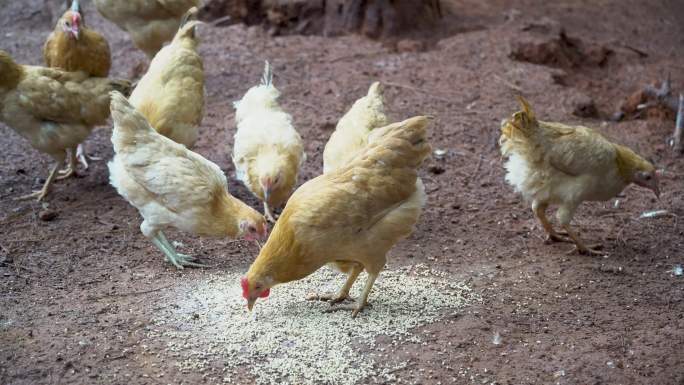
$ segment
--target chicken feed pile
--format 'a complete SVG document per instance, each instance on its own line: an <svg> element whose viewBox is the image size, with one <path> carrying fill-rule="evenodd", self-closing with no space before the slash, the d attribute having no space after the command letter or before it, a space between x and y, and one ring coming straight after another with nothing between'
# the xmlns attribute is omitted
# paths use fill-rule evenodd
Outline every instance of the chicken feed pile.
<svg viewBox="0 0 684 385"><path fill-rule="evenodd" d="M352 319L351 311L323 312L331 306L326 302L304 300L310 292L336 292L343 283L345 276L326 268L300 281L275 287L267 300L258 300L252 315L247 311L239 283L240 273L231 273L204 276L201 281L185 281L164 297L147 335L149 341L169 340L164 356L178 359L181 371L198 372L222 378L224 383L240 383L240 378L253 378L260 384L324 384L353 385L365 378L372 377L385 381L394 380L392 373L407 364L393 359L373 360L373 354L362 354L362 350L372 350L376 337L387 336L393 345L421 342L420 336L411 332L416 328L461 311L469 303L478 299L465 284L447 280L440 272L431 271L425 266L415 266L383 271L376 282L370 297L371 307L367 307L356 319ZM362 274L352 290L352 296L358 295L367 276Z"/></svg>

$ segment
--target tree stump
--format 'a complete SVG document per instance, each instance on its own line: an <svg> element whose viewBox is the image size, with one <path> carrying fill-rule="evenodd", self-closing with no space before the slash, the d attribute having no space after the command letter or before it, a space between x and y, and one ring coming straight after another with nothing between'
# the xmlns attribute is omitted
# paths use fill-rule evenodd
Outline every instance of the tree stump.
<svg viewBox="0 0 684 385"><path fill-rule="evenodd" d="M203 8L202 19L212 20L229 16L234 23L241 22L251 25L264 23L270 27L287 33L320 34L328 36L352 33L361 33L373 38L391 37L432 28L443 15L440 0L208 0Z"/></svg>

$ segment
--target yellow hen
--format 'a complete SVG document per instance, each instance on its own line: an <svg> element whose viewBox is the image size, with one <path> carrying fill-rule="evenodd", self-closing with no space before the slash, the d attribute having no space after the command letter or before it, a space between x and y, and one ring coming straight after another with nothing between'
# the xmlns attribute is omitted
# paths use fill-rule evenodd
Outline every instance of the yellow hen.
<svg viewBox="0 0 684 385"><path fill-rule="evenodd" d="M571 126L537 120L530 106L523 98L518 98L523 109L502 122L500 142L502 155L508 159L505 165L507 171L506 180L531 203L533 211L552 241L574 242L579 252L596 254L601 253L584 244L569 226L577 207L584 201L605 201L617 195L628 185L632 183L651 189L659 197L658 179L654 166L628 148L611 142L592 129L581 126ZM570 239L563 238L553 228L546 217L545 212L549 205L559 205L556 217Z"/></svg>
<svg viewBox="0 0 684 385"><path fill-rule="evenodd" d="M258 298L268 295L272 286L304 278L328 263L341 263L350 268L347 281L337 294L318 297L338 302L348 298L349 291L361 272L365 269L369 275L362 293L354 306L340 306L332 309L351 309L354 317L364 308L375 280L384 267L388 251L401 239L411 234L426 201L424 187L417 175L417 169L431 152L426 136L428 117L416 117L374 130L370 137L368 146L345 166L309 181L296 190L288 202L265 245L241 282L250 311Z"/></svg>
<svg viewBox="0 0 684 385"><path fill-rule="evenodd" d="M324 161L324 174L335 170L349 162L360 151L367 145L369 133L375 128L385 126L388 122L384 112L384 103L381 84L375 81L369 88L367 95L357 100L346 114L341 118L326 145L323 153Z"/></svg>
<svg viewBox="0 0 684 385"><path fill-rule="evenodd" d="M202 59L197 50L198 42L195 35L196 26L202 22L192 20L197 14L197 8L193 8L186 13L177 33L172 42L160 50L151 61L148 71L141 79L130 97L130 102L146 119L151 126L159 133L178 143L183 144L189 148L194 145L198 137L198 128L203 117L204 107L204 76Z"/></svg>
<svg viewBox="0 0 684 385"><path fill-rule="evenodd" d="M46 195L70 149L69 166L63 177L71 175L76 168L76 147L84 141L95 126L104 124L109 116L109 91L118 90L128 94L130 90L130 82L123 80L115 80L104 78L92 78L83 72L67 72L56 69L33 66L18 65L7 52L0 50L0 119L29 141L33 147L51 156L56 161L41 190L23 197L43 199Z"/></svg>
<svg viewBox="0 0 684 385"><path fill-rule="evenodd" d="M149 58L154 57L164 44L172 39L177 31L182 17L191 7L200 7L200 0L94 0L95 5L99 12L107 19L113 22L122 29L129 33L136 47L145 52Z"/></svg>

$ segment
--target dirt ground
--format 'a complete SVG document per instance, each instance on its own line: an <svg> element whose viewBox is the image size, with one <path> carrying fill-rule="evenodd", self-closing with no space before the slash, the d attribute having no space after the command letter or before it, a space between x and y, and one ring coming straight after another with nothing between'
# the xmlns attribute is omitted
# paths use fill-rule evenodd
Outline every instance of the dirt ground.
<svg viewBox="0 0 684 385"><path fill-rule="evenodd" d="M423 46L407 40L393 46L361 37L269 36L260 26L203 27L200 33L207 80L207 109L196 150L233 175L229 153L235 128L232 105L259 77L266 58L273 64L284 108L291 113L309 154L300 181L311 179L322 171L322 150L338 119L375 79L386 83L386 107L392 121L423 113L436 116L429 135L434 148L447 151L430 159L421 171L430 199L414 234L391 251L389 269L424 263L467 285L481 297L457 314L422 327L428 343L406 349L377 340L390 354L410 364L394 373L405 384L684 384L684 277L673 274L673 267L684 262L684 224L678 222L684 211L684 157L675 158L666 143L675 121L666 119L607 121L625 97L642 86L671 74L675 91L684 89L684 5L679 1L604 0L600 1L456 0L453 5L458 12L444 21L462 31ZM139 232L139 215L109 185L105 160L97 162L80 178L58 182L45 204L58 215L49 222L38 218L45 206L34 202L16 202L12 199L40 186L51 162L5 125L0 125L0 369L0 384L181 383L220 383L220 377L180 369L173 357L159 357L165 341L143 348L140 343L164 291L181 280L194 280L225 271L245 271L254 257L255 247L241 242L198 238L173 232L172 236L213 268L176 271ZM661 202L642 189L630 186L619 198L603 203L583 204L573 222L588 241L603 242L606 257L572 255L568 244L544 245L543 234L527 205L505 183L497 143L499 122L517 109L514 95L522 91L543 119L590 125L642 153L663 170ZM42 42L53 27L39 0L4 2L0 11L1 47L22 63L42 65ZM543 65L511 59L517 46L555 40L559 25L586 49L578 63L548 60ZM85 6L88 23L108 36L114 55L114 75L126 77L145 58L115 26L101 18L88 1ZM110 127L97 129L87 142L90 153L111 159ZM259 204L234 178L229 178L230 192L257 208ZM597 118L578 118L571 113L590 98L598 110ZM641 219L641 213L667 209L668 215ZM371 377L361 383L379 383L384 379ZM253 383L256 379L245 376L241 383Z"/></svg>

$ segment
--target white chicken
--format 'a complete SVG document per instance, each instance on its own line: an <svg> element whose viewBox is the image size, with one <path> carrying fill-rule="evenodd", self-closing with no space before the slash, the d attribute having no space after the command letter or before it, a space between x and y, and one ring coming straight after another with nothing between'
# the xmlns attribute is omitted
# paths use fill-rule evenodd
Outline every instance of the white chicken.
<svg viewBox="0 0 684 385"><path fill-rule="evenodd" d="M250 239L265 238L267 234L266 220L256 211L228 193L226 177L218 166L196 153L156 132L139 112L119 92L111 92L111 103L112 118L114 122L112 141L116 155L109 164L110 182L125 199L138 209L144 219L140 227L143 234L153 242L177 268L181 269L185 266L200 266L192 257L178 253L165 236L162 230L173 227L194 234L219 237L224 236Z"/></svg>
<svg viewBox="0 0 684 385"><path fill-rule="evenodd" d="M254 195L264 202L264 213L270 221L275 222L270 208L279 207L285 203L293 191L297 181L300 166L306 158L301 137L293 126L291 116L281 109L277 101L280 93L272 84L273 74L268 60L265 64L264 74L260 85L250 88L240 101L235 102L237 130L234 136L233 160L236 170L236 175Z"/></svg>

